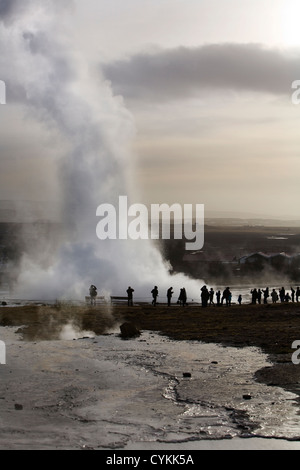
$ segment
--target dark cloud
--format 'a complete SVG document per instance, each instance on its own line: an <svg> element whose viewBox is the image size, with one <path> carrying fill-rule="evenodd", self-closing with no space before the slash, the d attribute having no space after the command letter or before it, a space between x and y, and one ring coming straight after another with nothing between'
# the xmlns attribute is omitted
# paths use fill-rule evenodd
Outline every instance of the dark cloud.
<svg viewBox="0 0 300 470"><path fill-rule="evenodd" d="M106 78L111 81L114 92L128 98L155 100L178 99L192 96L209 89L221 89L248 90L260 92L267 92L278 95L291 93L291 82L300 78L300 50L296 53L273 48L267 48L257 44L216 44L192 48L182 47L159 51L155 53L143 53L137 54L126 60L103 64L102 69Z"/></svg>
<svg viewBox="0 0 300 470"><path fill-rule="evenodd" d="M8 24L21 14L22 12L26 10L31 3L31 0L0 0L0 21L2 21L6 24Z"/></svg>
<svg viewBox="0 0 300 470"><path fill-rule="evenodd" d="M10 15L14 10L15 7L18 2L18 0L0 0L0 16L1 18L5 18Z"/></svg>
<svg viewBox="0 0 300 470"><path fill-rule="evenodd" d="M6 26L15 21L21 18L26 13L30 15L33 11L39 8L43 8L44 10L51 9L58 12L59 16L65 11L71 11L74 7L74 0L48 0L47 2L44 0L0 0L0 19Z"/></svg>

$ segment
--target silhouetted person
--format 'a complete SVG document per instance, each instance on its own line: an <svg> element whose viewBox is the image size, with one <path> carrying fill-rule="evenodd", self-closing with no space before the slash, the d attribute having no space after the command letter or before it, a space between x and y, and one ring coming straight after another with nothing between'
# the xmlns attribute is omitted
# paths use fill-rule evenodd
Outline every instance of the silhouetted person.
<svg viewBox="0 0 300 470"><path fill-rule="evenodd" d="M173 287L170 287L167 292L168 307L169 306L171 305L171 301L173 293Z"/></svg>
<svg viewBox="0 0 300 470"><path fill-rule="evenodd" d="M238 297L238 302L240 306L242 303L242 296L241 293Z"/></svg>
<svg viewBox="0 0 300 470"><path fill-rule="evenodd" d="M97 287L95 285L91 285L89 289L90 297L91 301L91 305L96 305L97 291Z"/></svg>
<svg viewBox="0 0 300 470"><path fill-rule="evenodd" d="M297 286L296 293L296 302L300 301L299 300L300 294L300 288L298 287Z"/></svg>
<svg viewBox="0 0 300 470"><path fill-rule="evenodd" d="M285 301L285 291L284 287L282 287L279 292L280 301L283 302Z"/></svg>
<svg viewBox="0 0 300 470"><path fill-rule="evenodd" d="M295 302L295 290L292 286L291 288L291 298L292 302Z"/></svg>
<svg viewBox="0 0 300 470"><path fill-rule="evenodd" d="M186 304L187 298L186 290L185 288L181 288L180 290L180 294L178 298L178 302L176 302L183 306L187 305Z"/></svg>
<svg viewBox="0 0 300 470"><path fill-rule="evenodd" d="M252 298L252 304L256 304L258 296L258 293L256 287L255 289L253 289L251 290Z"/></svg>
<svg viewBox="0 0 300 470"><path fill-rule="evenodd" d="M284 301L288 303L291 299L291 297L289 293L287 292L285 295Z"/></svg>
<svg viewBox="0 0 300 470"><path fill-rule="evenodd" d="M127 292L128 298L128 306L133 306L133 295L134 289L133 289L129 286L126 292Z"/></svg>
<svg viewBox="0 0 300 470"><path fill-rule="evenodd" d="M221 292L219 289L218 292L216 294L217 304L218 306L221 305Z"/></svg>
<svg viewBox="0 0 300 470"><path fill-rule="evenodd" d="M226 302L226 306L229 306L231 298L230 300L230 298L231 294L230 289L231 288L227 287L226 288L223 292L221 303L223 305L224 300Z"/></svg>
<svg viewBox="0 0 300 470"><path fill-rule="evenodd" d="M158 294L158 289L156 285L152 291L151 291L153 299L152 301L152 305L156 306Z"/></svg>
<svg viewBox="0 0 300 470"><path fill-rule="evenodd" d="M201 299L202 307L207 307L210 296L209 292L205 284L201 289Z"/></svg>
<svg viewBox="0 0 300 470"><path fill-rule="evenodd" d="M268 303L267 300L269 296L269 289L268 287L264 290L262 290L264 299L264 304L267 304Z"/></svg>
<svg viewBox="0 0 300 470"><path fill-rule="evenodd" d="M279 297L275 289L273 289L271 294L272 302L275 303L279 300Z"/></svg>
<svg viewBox="0 0 300 470"><path fill-rule="evenodd" d="M257 294L257 298L258 304L261 304L262 293L261 289L258 289Z"/></svg>
<svg viewBox="0 0 300 470"><path fill-rule="evenodd" d="M187 302L187 296L186 289L184 288L182 288L182 306L186 306Z"/></svg>

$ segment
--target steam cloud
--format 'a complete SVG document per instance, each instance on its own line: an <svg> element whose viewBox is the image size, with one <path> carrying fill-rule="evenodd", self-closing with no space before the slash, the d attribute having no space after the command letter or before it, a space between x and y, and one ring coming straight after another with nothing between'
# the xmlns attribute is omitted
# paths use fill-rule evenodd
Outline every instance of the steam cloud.
<svg viewBox="0 0 300 470"><path fill-rule="evenodd" d="M133 119L120 98L114 97L109 84L99 78L99 71L77 54L68 38L68 27L63 15L70 15L71 2L36 0L1 0L0 5L0 42L1 54L0 63L9 91L10 100L24 108L24 114L47 127L61 144L61 153L57 159L59 184L61 195L61 211L64 228L64 238L61 246L56 248L47 267L40 265L38 251L35 256L24 256L18 278L17 294L22 297L50 299L57 298L81 298L88 293L89 284L96 284L100 292L111 292L122 296L129 284L135 288L137 297L148 296L151 289L155 283L164 291L173 284L174 289L186 286L189 296L199 296L199 284L180 275L171 278L160 253L147 241L99 241L96 236L96 208L103 203L111 203L117 206L119 195L130 195L133 184L130 179L131 161L129 147L135 131Z"/></svg>

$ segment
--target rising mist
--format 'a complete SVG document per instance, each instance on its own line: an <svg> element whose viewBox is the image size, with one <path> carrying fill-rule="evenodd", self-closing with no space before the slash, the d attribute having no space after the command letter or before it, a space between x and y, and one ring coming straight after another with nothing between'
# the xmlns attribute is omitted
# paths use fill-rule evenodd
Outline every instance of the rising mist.
<svg viewBox="0 0 300 470"><path fill-rule="evenodd" d="M1 3L1 41L6 53L1 61L12 102L22 109L24 119L39 123L52 134L58 150L55 162L56 167L55 196L59 196L59 209L62 232L58 245L47 250L47 263L45 263L45 243L23 255L16 277L15 295L21 298L53 299L57 298L82 299L86 295L90 284L96 284L100 292L124 295L128 285L134 286L137 298L148 298L154 284L158 285L164 298L171 284L176 291L185 286L190 297L199 297L201 284L182 275L170 276L169 270L160 253L149 241L115 240L100 241L96 236L96 208L103 203L117 204L119 196L126 194L131 202L136 195L136 186L132 176L132 160L130 148L135 131L133 118L124 105L122 98L113 95L110 84L103 79L99 71L74 49L72 43L72 32L68 25L72 22L71 2L59 2L59 9L55 1L25 0ZM38 178L38 170L31 177Z"/></svg>

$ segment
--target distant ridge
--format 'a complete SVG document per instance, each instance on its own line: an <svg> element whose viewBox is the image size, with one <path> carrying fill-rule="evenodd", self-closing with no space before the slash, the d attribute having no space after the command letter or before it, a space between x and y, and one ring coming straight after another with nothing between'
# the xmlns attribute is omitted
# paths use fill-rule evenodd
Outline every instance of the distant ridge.
<svg viewBox="0 0 300 470"><path fill-rule="evenodd" d="M0 223L30 223L38 221L43 221L58 222L60 218L59 204L57 202L45 201L0 200ZM215 211L207 210L205 213L205 225L218 226L257 226L280 227L300 227L300 219L284 217L278 215L278 217L245 212L223 211ZM177 223L175 219L174 223Z"/></svg>
<svg viewBox="0 0 300 470"><path fill-rule="evenodd" d="M42 220L49 221L59 221L59 215L58 204L56 203L45 201L38 202L36 201L22 201L0 200L0 223L27 223L34 222Z"/></svg>
<svg viewBox="0 0 300 470"><path fill-rule="evenodd" d="M216 226L254 226L277 227L300 227L300 220L291 220L277 218L275 219L253 218L255 219L247 218L213 218L205 217L205 225Z"/></svg>
<svg viewBox="0 0 300 470"><path fill-rule="evenodd" d="M276 215L272 214L262 214L253 212L229 211L222 211L206 210L206 217L212 219L236 219L267 220L286 220L299 221L298 217L294 217L290 214L286 215L280 214Z"/></svg>

